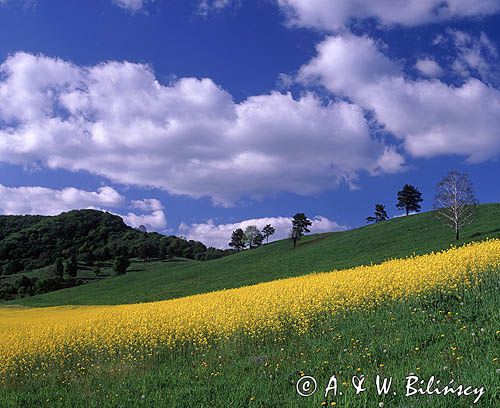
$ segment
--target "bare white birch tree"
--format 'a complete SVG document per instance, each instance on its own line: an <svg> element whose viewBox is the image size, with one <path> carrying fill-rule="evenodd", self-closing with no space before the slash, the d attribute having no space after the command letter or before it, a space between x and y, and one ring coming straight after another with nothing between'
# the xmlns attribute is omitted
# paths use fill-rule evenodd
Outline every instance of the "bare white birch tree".
<svg viewBox="0 0 500 408"><path fill-rule="evenodd" d="M442 220L455 231L456 240L460 240L460 232L465 226L473 222L478 201L475 197L473 185L468 175L454 171L450 171L438 184L435 199L434 207Z"/></svg>

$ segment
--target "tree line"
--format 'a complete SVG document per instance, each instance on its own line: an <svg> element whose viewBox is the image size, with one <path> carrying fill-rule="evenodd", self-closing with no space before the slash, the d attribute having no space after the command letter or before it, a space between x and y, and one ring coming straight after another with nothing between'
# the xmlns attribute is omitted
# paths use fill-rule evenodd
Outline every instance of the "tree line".
<svg viewBox="0 0 500 408"><path fill-rule="evenodd" d="M251 249L262 245L263 241L269 242L269 237L275 234L275 228L270 224L266 224L261 231L254 225L247 226L245 230L238 228L232 232L231 239L228 245L238 252L245 249ZM309 228L312 224L312 221L303 213L296 213L292 219L292 227L289 233L289 238L293 243L293 247L296 248L297 244L301 237L310 231Z"/></svg>
<svg viewBox="0 0 500 408"><path fill-rule="evenodd" d="M228 245L232 248L238 252L247 248L249 249L257 247L263 244L265 239L267 244L269 241L269 237L275 234L275 228L270 224L268 224L263 227L262 231L258 229L256 225L251 225L247 226L244 231L242 228L238 228L232 232L231 239Z"/></svg>

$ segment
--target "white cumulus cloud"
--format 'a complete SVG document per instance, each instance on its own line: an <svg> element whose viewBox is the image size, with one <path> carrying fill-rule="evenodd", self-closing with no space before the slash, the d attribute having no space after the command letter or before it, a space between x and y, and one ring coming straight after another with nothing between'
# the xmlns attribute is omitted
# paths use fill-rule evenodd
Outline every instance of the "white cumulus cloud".
<svg viewBox="0 0 500 408"><path fill-rule="evenodd" d="M0 67L0 161L23 165L36 162L53 169L62 168L72 171L84 170L121 184L159 187L173 194L184 194L193 197L211 197L214 202L227 205L243 197L258 198L282 192L310 194L335 187L345 179L351 184L360 172L375 174L402 170L395 164L404 162L394 148L372 137L362 109L345 101L325 102L311 92L295 99L290 93L273 92L269 94L253 96L239 103L234 102L232 96L209 79L183 78L166 85L159 83L148 65L112 61L89 67L77 66L69 62L40 55L18 53L9 57ZM394 160L386 160L388 148Z"/></svg>
<svg viewBox="0 0 500 408"><path fill-rule="evenodd" d="M233 231L238 228L245 229L247 226L254 225L261 229L267 224L271 224L276 230L275 234L269 238L270 242L273 241L287 238L292 225L291 217L263 217L265 218L249 219L235 223L221 224L216 224L212 219L205 223L191 224L190 225L182 223L179 227L179 232L188 239L200 241L206 245L218 248L227 248ZM334 231L347 230L346 226L340 225L334 221L322 216L317 216L312 219L311 233L317 233Z"/></svg>
<svg viewBox="0 0 500 408"><path fill-rule="evenodd" d="M320 84L333 93L346 97L358 105L372 111L377 121L388 131L403 141L404 149L415 157L434 157L440 155L459 155L465 157L470 162L478 162L498 158L500 154L500 91L475 78L467 78L461 86L453 86L436 79L414 81L406 77L397 64L384 55L377 43L369 37L362 37L349 34L328 37L317 46L317 56L299 70L298 80L306 84Z"/></svg>

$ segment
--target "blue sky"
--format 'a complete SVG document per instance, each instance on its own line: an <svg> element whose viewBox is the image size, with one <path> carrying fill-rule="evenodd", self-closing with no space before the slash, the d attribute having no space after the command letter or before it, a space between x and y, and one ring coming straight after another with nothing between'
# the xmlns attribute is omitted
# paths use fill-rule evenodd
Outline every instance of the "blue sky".
<svg viewBox="0 0 500 408"><path fill-rule="evenodd" d="M224 245L232 229L240 225L272 223L279 227L277 237L285 237L291 215L300 210L315 218L314 232L361 226L377 202L385 204L390 216L398 215L394 197L404 183L413 183L424 193L423 210L431 209L435 184L452 168L471 174L480 202L499 202L500 110L499 35L500 1L434 0L388 1L292 0L235 1L125 0L65 1L49 0L0 0L0 214L54 214L74 208L100 208L123 216L130 225L146 224L150 229L177 234L219 246Z"/></svg>

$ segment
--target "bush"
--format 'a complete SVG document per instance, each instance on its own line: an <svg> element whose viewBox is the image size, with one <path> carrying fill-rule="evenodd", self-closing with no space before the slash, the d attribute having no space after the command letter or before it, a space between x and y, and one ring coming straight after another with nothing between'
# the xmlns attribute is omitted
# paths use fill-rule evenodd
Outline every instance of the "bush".
<svg viewBox="0 0 500 408"><path fill-rule="evenodd" d="M120 256L115 259L115 261L113 267L116 274L116 275L120 275L125 274L127 270L130 265L130 261L124 256Z"/></svg>

